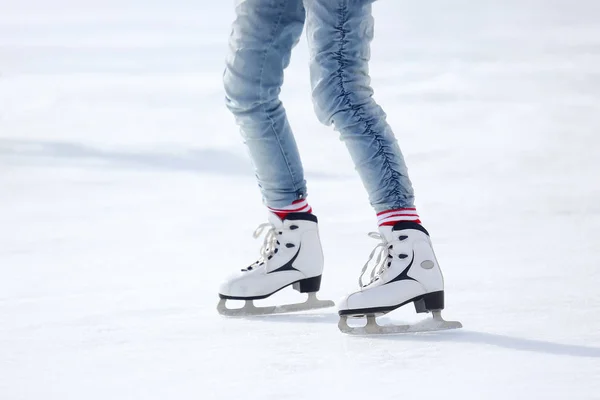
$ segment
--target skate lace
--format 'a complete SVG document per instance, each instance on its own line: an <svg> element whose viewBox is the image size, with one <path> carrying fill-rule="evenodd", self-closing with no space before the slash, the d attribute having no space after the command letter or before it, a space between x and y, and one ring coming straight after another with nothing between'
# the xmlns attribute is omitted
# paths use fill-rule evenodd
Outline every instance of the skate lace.
<svg viewBox="0 0 600 400"><path fill-rule="evenodd" d="M361 289L369 285L378 279L379 275L386 269L386 261L389 257L389 251L391 247L386 240L380 233L374 232L369 232L368 236L381 241L371 252L367 261L362 268L359 278L359 286ZM369 282L363 285L363 278L369 266L373 260L375 260L369 277Z"/></svg>
<svg viewBox="0 0 600 400"><path fill-rule="evenodd" d="M275 253L276 247L278 243L277 238L277 229L273 224L269 223L261 223L255 230L253 234L253 238L257 238L262 235L266 229L266 234L263 240L263 243L260 250L260 254L261 256L257 262L258 263L263 262Z"/></svg>

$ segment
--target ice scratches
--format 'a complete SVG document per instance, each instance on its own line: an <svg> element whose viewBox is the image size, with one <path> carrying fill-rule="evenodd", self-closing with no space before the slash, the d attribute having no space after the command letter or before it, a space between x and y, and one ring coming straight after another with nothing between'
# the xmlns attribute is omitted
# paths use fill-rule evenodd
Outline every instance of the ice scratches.
<svg viewBox="0 0 600 400"><path fill-rule="evenodd" d="M79 166L93 168L105 168L123 169L139 171L154 171L207 173L230 176L252 176L252 167L246 156L222 149L210 148L182 148L178 146L168 149L144 146L139 148L135 148L119 146L92 146L76 142L62 141L8 139L0 138L0 157L5 156L1 162L6 163L8 159L13 164L23 165L52 166L70 165L75 162ZM349 176L319 171L307 171L314 179L338 180Z"/></svg>
<svg viewBox="0 0 600 400"><path fill-rule="evenodd" d="M249 163L246 159L231 152L219 149L201 148L176 148L171 151L163 149L151 148L134 149L111 146L97 147L75 142L63 141L4 139L0 139L0 155L8 156L22 163L30 162L35 164L46 163L50 164L58 161L96 164L100 162L103 168L107 167L140 170L157 170L179 172L207 172L225 175L248 175L251 170Z"/></svg>

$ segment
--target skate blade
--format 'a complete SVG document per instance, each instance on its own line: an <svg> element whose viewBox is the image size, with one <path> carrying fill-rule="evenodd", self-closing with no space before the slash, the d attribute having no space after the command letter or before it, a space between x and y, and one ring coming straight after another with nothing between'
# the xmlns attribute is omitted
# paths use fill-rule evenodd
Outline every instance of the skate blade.
<svg viewBox="0 0 600 400"><path fill-rule="evenodd" d="M347 324L348 316L341 316L338 326L341 332L352 335L374 335L397 334L410 333L431 332L462 328L462 324L457 321L447 321L442 318L440 311L433 311L433 318L429 318L415 324L409 325L390 325L382 326L378 324L374 315L367 315L367 324L362 327L352 327Z"/></svg>
<svg viewBox="0 0 600 400"><path fill-rule="evenodd" d="M316 293L308 293L308 299L303 303L289 304L276 306L258 307L254 305L253 300L246 300L244 306L238 309L231 309L226 307L226 299L220 299L217 308L218 312L222 315L236 317L265 315L286 313L303 311L326 308L335 306L334 302L330 300L320 300L316 297Z"/></svg>

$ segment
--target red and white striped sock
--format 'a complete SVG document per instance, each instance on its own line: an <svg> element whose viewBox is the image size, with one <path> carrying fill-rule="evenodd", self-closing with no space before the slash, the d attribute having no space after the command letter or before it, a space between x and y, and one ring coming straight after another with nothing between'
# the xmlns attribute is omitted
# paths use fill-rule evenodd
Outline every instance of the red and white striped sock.
<svg viewBox="0 0 600 400"><path fill-rule="evenodd" d="M269 211L275 213L280 219L284 219L288 214L301 212L312 213L312 209L308 203L306 199L300 199L294 201L291 205L281 208L276 208L268 207Z"/></svg>
<svg viewBox="0 0 600 400"><path fill-rule="evenodd" d="M417 213L416 208L401 208L399 209L388 210L381 212L377 213L378 223L379 226L391 226L395 225L398 221L408 221L415 222L420 224L421 222Z"/></svg>

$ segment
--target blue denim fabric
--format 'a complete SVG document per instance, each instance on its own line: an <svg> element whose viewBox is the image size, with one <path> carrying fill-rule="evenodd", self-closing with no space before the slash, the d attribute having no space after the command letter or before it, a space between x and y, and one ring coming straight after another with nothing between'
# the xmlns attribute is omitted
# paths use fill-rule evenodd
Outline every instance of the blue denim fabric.
<svg viewBox="0 0 600 400"><path fill-rule="evenodd" d="M229 44L230 48L224 78L227 105L235 117L250 154L264 201L269 207L278 208L288 206L295 200L305 197L307 193L300 156L279 95L283 81L283 71L288 66L292 49L297 44L305 22L311 57L310 68L314 108L320 121L327 125L333 125L348 149L376 212L414 206L414 195L402 154L384 113L374 100L368 70L370 43L373 38L374 22L371 11L372 0L247 0L238 3Z"/></svg>

